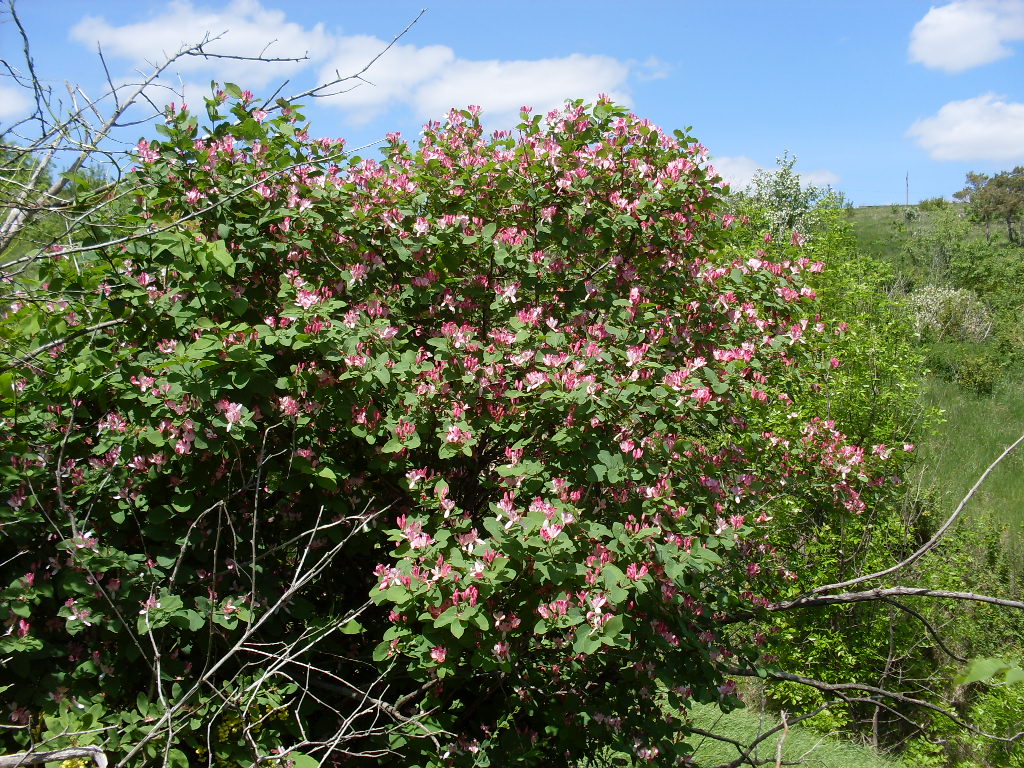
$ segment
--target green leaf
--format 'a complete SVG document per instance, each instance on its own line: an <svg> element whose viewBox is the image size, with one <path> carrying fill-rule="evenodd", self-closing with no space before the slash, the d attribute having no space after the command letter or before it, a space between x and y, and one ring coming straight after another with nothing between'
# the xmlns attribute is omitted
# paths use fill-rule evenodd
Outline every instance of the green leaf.
<svg viewBox="0 0 1024 768"><path fill-rule="evenodd" d="M458 606L452 605L439 615L434 621L435 628L438 628L446 626L450 624L458 618Z"/></svg>
<svg viewBox="0 0 1024 768"><path fill-rule="evenodd" d="M1024 681L1024 669L1016 666L1012 666L1006 672L1003 681L1004 684L1009 684Z"/></svg>
<svg viewBox="0 0 1024 768"><path fill-rule="evenodd" d="M579 631L573 644L573 652L580 654L589 654L593 653L601 647L602 643L601 637L594 632L588 631L589 627L583 628Z"/></svg>
<svg viewBox="0 0 1024 768"><path fill-rule="evenodd" d="M337 488L337 474L329 467L323 467L316 473L316 480L317 484L326 489L331 490Z"/></svg>
<svg viewBox="0 0 1024 768"><path fill-rule="evenodd" d="M957 679L958 685L964 685L976 682L981 682L988 681L996 675L1010 668L1010 665L1000 659L990 658L979 658L971 661L967 669Z"/></svg>
<svg viewBox="0 0 1024 768"><path fill-rule="evenodd" d="M372 659L377 662L381 662L388 658L391 651L390 643L386 641L380 643L376 646L372 655Z"/></svg>
<svg viewBox="0 0 1024 768"><path fill-rule="evenodd" d="M339 627L342 634L350 635L359 634L365 631L365 629L359 622L354 619L350 619Z"/></svg>
<svg viewBox="0 0 1024 768"><path fill-rule="evenodd" d="M392 438L380 449L385 453L394 453L400 451L405 447L402 441L398 437Z"/></svg>
<svg viewBox="0 0 1024 768"><path fill-rule="evenodd" d="M615 615L604 624L602 628L602 642L607 645L615 644L616 640L623 630L623 619L621 615Z"/></svg>

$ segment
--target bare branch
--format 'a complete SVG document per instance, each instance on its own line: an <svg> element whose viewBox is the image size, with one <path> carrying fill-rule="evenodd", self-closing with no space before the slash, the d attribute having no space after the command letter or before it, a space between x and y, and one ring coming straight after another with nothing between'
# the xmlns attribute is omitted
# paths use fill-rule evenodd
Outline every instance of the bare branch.
<svg viewBox="0 0 1024 768"><path fill-rule="evenodd" d="M922 614L906 605L892 598L881 598L881 600L896 607L920 621L942 651L955 660L963 663L967 663L968 659L960 656L948 648L938 631Z"/></svg>
<svg viewBox="0 0 1024 768"><path fill-rule="evenodd" d="M338 92L328 92L328 90L344 82L355 80L362 82L367 82L361 77L404 36L410 31L426 12L427 8L422 8L414 19L400 32L376 55L364 66L358 72L343 77L337 70L335 79L331 81L293 95L287 98L286 101L293 102L308 96L319 98L337 95ZM264 105L265 108L270 104L269 100Z"/></svg>
<svg viewBox="0 0 1024 768"><path fill-rule="evenodd" d="M10 365L17 367L28 362L44 352L59 346L73 339L90 333L121 324L126 322L126 318L118 318L77 330L65 336L50 342L39 347L27 354L10 362Z"/></svg>
<svg viewBox="0 0 1024 768"><path fill-rule="evenodd" d="M1019 445L1024 441L1024 435L1020 436L1015 442L1005 449L1002 453L982 474L964 497L950 516L929 540L901 562L884 570L845 581L816 587L808 593L812 595L844 588L895 573L911 564L938 545L952 526L959 518L968 503L993 470Z"/></svg>
<svg viewBox="0 0 1024 768"><path fill-rule="evenodd" d="M829 595L809 595L778 603L768 607L769 611L777 612L802 608L884 600L885 598L915 596L952 599L990 604L1024 610L1024 602L967 592L960 592L914 587L887 587L858 592L852 592Z"/></svg>
<svg viewBox="0 0 1024 768"><path fill-rule="evenodd" d="M941 715L961 727L985 738L1004 743L1015 743L1024 737L1024 729L1009 736L1000 736L988 733L968 723L952 712L931 702L886 689L857 682L847 683L827 683L815 679L778 670L764 670L760 673L755 670L731 669L730 674L746 677L761 677L766 674L769 678L806 685L825 693L837 694L850 703L862 702L885 707L887 702L896 702L932 711ZM846 697L846 693L860 691L871 694L871 696Z"/></svg>
<svg viewBox="0 0 1024 768"><path fill-rule="evenodd" d="M45 763L86 757L92 759L99 768L107 768L108 764L107 756L99 746L82 746L80 747L71 747L41 752L31 752L0 756L0 768L15 768L26 765L40 765Z"/></svg>

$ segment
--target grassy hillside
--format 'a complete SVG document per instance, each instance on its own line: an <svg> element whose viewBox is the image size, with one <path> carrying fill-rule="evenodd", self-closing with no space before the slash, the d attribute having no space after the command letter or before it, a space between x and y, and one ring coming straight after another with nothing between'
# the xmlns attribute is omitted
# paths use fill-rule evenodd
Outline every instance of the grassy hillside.
<svg viewBox="0 0 1024 768"><path fill-rule="evenodd" d="M964 391L953 383L936 378L928 379L924 397L926 405L942 409L944 419L922 446L918 482L937 491L942 512L952 510L989 465L1008 446L1024 433L1024 381L1014 376L999 383L992 395L981 396ZM970 502L969 513L1006 524L1013 544L1019 547L1024 535L1024 451L1018 448L989 476Z"/></svg>
<svg viewBox="0 0 1024 768"><path fill-rule="evenodd" d="M930 226L940 212L936 209L922 209L917 206L887 205L885 206L865 206L848 209L847 213L852 224L859 251L895 265L899 262L901 249L905 243ZM956 210L963 210L962 204L950 204L949 208ZM982 237L983 231L980 225L977 229L977 235Z"/></svg>
<svg viewBox="0 0 1024 768"><path fill-rule="evenodd" d="M1008 364L991 394L976 394L937 376L929 377L924 388L924 406L942 410L942 421L921 446L921 464L918 470L919 485L936 493L942 510L951 510L985 469L1004 449L1024 432L1024 379ZM908 246L928 235L929 229L942 213L938 209L922 210L916 206L872 206L850 209L848 213L860 249L893 266L897 276L894 291L913 283L912 267L905 263ZM1015 542L1024 540L1024 450L1005 462L985 483L973 500L969 509L974 515L1009 525ZM980 287L966 283L963 287L978 290L984 302L1017 300L1020 286L1004 286L1001 293L984 293ZM984 242L984 229L979 223L965 226L964 235L976 243ZM996 231L993 243L1005 246L1003 233ZM960 205L947 207L954 211L963 211ZM916 278L920 278L921 263L917 263Z"/></svg>
<svg viewBox="0 0 1024 768"><path fill-rule="evenodd" d="M904 763L882 755L870 747L843 741L797 725L791 728L782 741L782 764L798 762L817 768L903 768ZM697 726L705 730L723 732L740 742L749 743L779 722L777 718L747 710L737 710L725 716L712 707L703 707L693 713ZM710 768L733 761L739 754L734 746L708 739L698 743L694 764L703 768ZM779 739L783 737L781 732L770 737L758 745L756 757L762 760L771 760L770 765L774 765Z"/></svg>
<svg viewBox="0 0 1024 768"><path fill-rule="evenodd" d="M830 736L796 724L784 736L781 731L767 738L758 745L753 757L767 765L775 766L778 742L782 740L782 765L800 764L813 768L909 768L907 764L893 757L883 755L869 746L856 744ZM695 728L723 735L743 744L750 744L762 734L780 724L778 717L749 710L740 710L724 715L714 706L700 705L690 712ZM693 765L697 768L714 768L737 759L740 753L734 745L708 738L693 737L696 748ZM620 754L608 754L594 759L587 768L631 768L636 764L627 756Z"/></svg>

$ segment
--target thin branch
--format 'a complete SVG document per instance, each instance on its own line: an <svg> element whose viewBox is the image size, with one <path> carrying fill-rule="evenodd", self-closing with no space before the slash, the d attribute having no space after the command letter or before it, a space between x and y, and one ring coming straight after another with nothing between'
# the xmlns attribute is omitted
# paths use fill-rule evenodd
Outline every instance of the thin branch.
<svg viewBox="0 0 1024 768"><path fill-rule="evenodd" d="M922 614L906 605L892 598L882 598L881 600L896 607L920 621L942 651L955 660L966 664L969 660L960 656L948 648L942 638L938 631Z"/></svg>
<svg viewBox="0 0 1024 768"><path fill-rule="evenodd" d="M811 678L778 670L762 670L760 674L757 670L730 669L728 674L746 677L759 677L766 676L774 679L798 683L826 693L841 695L854 691L862 691L873 695L869 697L850 697L848 701L868 703L873 705L886 706L886 701L897 702L929 710L941 715L961 727L985 738L1004 743L1015 743L1024 737L1024 729L1010 736L999 736L985 732L963 720L954 713L931 702L916 698L897 692L857 682L832 684Z"/></svg>
<svg viewBox="0 0 1024 768"><path fill-rule="evenodd" d="M352 80L359 80L364 82L362 76L404 36L408 33L427 11L426 7L422 8L414 19L400 32L376 55L364 66L357 72L351 75L343 76L336 70L336 79L291 96L285 101L292 102L310 95L315 98L330 96L335 94L325 92L330 88L344 82Z"/></svg>
<svg viewBox="0 0 1024 768"><path fill-rule="evenodd" d="M63 344L73 339L89 333L118 325L127 321L127 317L105 321L95 325L80 329L65 336L50 342L41 346L21 357L11 361L10 365L17 367L26 363L46 351Z"/></svg>
<svg viewBox="0 0 1024 768"><path fill-rule="evenodd" d="M916 596L942 598L984 603L1024 610L1024 602L967 592L960 592L914 587L889 587L856 592L827 595L808 595L770 605L767 610L774 612L786 611L799 608L824 606L883 600L892 597Z"/></svg>
<svg viewBox="0 0 1024 768"><path fill-rule="evenodd" d="M31 752L0 756L0 768L15 768L26 765L40 765L45 763L86 757L92 759L98 768L107 768L108 762L106 755L99 746L82 746L80 747L71 747L41 752Z"/></svg>
<svg viewBox="0 0 1024 768"><path fill-rule="evenodd" d="M62 249L59 255L65 257L80 253L89 252L124 244L145 237L164 232L178 229L182 223L196 219L251 190L265 183L267 179L284 174L301 166L309 165L310 160L306 159L273 171L263 178L258 179L228 195L162 226L157 227L149 226L139 232L99 243L83 246ZM378 144L382 140L378 140L350 149L346 149L318 158L323 162L345 157ZM0 271L4 271L13 266L33 261L40 258L41 254L36 253L20 257L0 265Z"/></svg>
<svg viewBox="0 0 1024 768"><path fill-rule="evenodd" d="M782 722L758 735L755 739L745 745L733 739L698 729L691 728L691 732L710 738L733 744L740 753L739 757L728 763L718 765L716 768L738 768L743 765L760 765L768 763L768 760L759 760L752 758L752 754L761 743L780 731L788 732L789 727L805 720L810 719L833 706L835 702L825 702L809 712L794 718L788 718L784 712ZM782 765L790 765L799 764L800 760L795 762L783 762Z"/></svg>
<svg viewBox="0 0 1024 768"><path fill-rule="evenodd" d="M929 541L901 562L884 570L845 581L821 586L812 589L809 594L813 595L844 588L888 575L903 569L914 562L937 546L954 523L958 520L966 506L991 472L1018 446L1024 441L1024 435L1020 436L1015 442L1005 449L1002 453L982 474L961 501L952 514L938 530Z"/></svg>
<svg viewBox="0 0 1024 768"><path fill-rule="evenodd" d="M328 551L306 571L302 572L308 550L304 552L290 584L270 607L254 621L247 628L240 638L226 651L171 705L166 707L147 735L138 741L118 763L119 768L129 764L135 756L152 740L158 737L160 732L171 723L176 714L189 703L194 695L207 685L216 673L238 654L247 649L249 642L269 619L277 614L288 602L326 569L359 528L355 526L351 532ZM390 507L386 507L377 511L374 516L380 515Z"/></svg>

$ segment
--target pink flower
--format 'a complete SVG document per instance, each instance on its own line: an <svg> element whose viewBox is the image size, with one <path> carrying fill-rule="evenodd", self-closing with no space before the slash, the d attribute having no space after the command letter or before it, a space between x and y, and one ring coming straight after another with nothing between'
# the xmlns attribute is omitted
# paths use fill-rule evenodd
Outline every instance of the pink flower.
<svg viewBox="0 0 1024 768"><path fill-rule="evenodd" d="M138 612L142 615L155 608L161 608L161 603L152 595L145 601L140 603L143 609Z"/></svg>
<svg viewBox="0 0 1024 768"><path fill-rule="evenodd" d="M20 509L26 498L26 494L24 488L20 488L7 500L7 504L16 511Z"/></svg>
<svg viewBox="0 0 1024 768"><path fill-rule="evenodd" d="M448 431L446 437L446 441L454 444L458 444L470 439L472 435L469 431L463 430L457 426L452 426Z"/></svg>
<svg viewBox="0 0 1024 768"><path fill-rule="evenodd" d="M127 430L127 421L119 414L112 412L107 414L104 418L99 421L98 425L97 434L102 433L105 429L116 432L125 433Z"/></svg>
<svg viewBox="0 0 1024 768"><path fill-rule="evenodd" d="M521 619L516 616L510 616L506 617L503 613L495 613L494 616L495 626L497 630L503 633L509 632L517 628L521 623Z"/></svg>
<svg viewBox="0 0 1024 768"><path fill-rule="evenodd" d="M396 436L403 442L413 435L415 433L416 429L414 424L402 418L400 418L395 429Z"/></svg>
<svg viewBox="0 0 1024 768"><path fill-rule="evenodd" d="M151 149L148 141L142 138L137 145L137 150L139 157L143 163L150 163L154 162L160 158L159 152Z"/></svg>
<svg viewBox="0 0 1024 768"><path fill-rule="evenodd" d="M709 388L705 387L701 387L693 391L690 396L693 399L700 405L703 405L709 402L712 398L712 394Z"/></svg>
<svg viewBox="0 0 1024 768"><path fill-rule="evenodd" d="M550 541L555 538L561 533L563 529L561 525L553 523L549 520L545 520L540 529L540 536L545 541Z"/></svg>
<svg viewBox="0 0 1024 768"><path fill-rule="evenodd" d="M321 301L321 297L315 292L303 289L298 289L295 301L296 305L301 307L304 309L308 309Z"/></svg>
<svg viewBox="0 0 1024 768"><path fill-rule="evenodd" d="M627 568L626 573L627 577L635 581L641 579L649 573L648 569L646 565L642 565L635 563L631 563Z"/></svg>
<svg viewBox="0 0 1024 768"><path fill-rule="evenodd" d="M299 412L299 403L293 398L289 396L279 397L278 406L282 413L287 416L296 416Z"/></svg>
<svg viewBox="0 0 1024 768"><path fill-rule="evenodd" d="M216 403L216 408L223 413L227 422L227 431L230 432L232 425L241 421L243 406L239 403L235 403L225 400L221 400Z"/></svg>
<svg viewBox="0 0 1024 768"><path fill-rule="evenodd" d="M430 656L436 663L444 663L446 659L447 649L443 646L435 646L431 649Z"/></svg>
<svg viewBox="0 0 1024 768"><path fill-rule="evenodd" d="M492 651L496 658L500 661L506 661L509 659L510 647L508 643L503 641L501 641L494 644Z"/></svg>

